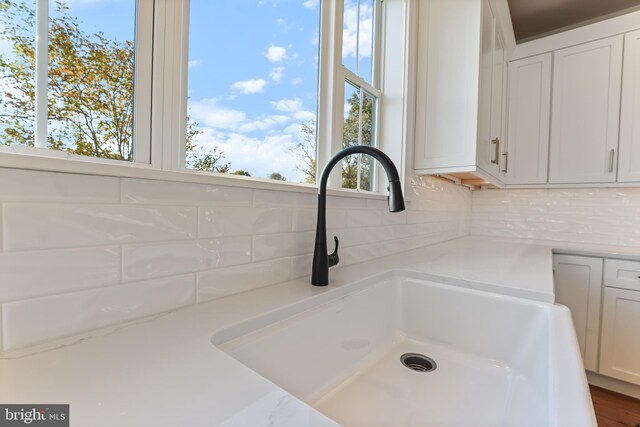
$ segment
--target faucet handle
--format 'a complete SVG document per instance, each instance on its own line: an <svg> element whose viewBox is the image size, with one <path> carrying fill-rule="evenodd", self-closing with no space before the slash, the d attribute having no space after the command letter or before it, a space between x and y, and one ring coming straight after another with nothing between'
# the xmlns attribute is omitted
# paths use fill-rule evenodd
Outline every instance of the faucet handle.
<svg viewBox="0 0 640 427"><path fill-rule="evenodd" d="M338 264L339 262L338 249L339 245L339 241L337 236L334 236L335 246L334 252L332 254L328 255L328 266L331 267Z"/></svg>

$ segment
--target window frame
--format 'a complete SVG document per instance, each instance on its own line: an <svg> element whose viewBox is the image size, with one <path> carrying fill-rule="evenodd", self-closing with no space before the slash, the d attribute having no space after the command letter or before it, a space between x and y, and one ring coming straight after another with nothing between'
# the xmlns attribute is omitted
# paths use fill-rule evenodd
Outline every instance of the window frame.
<svg viewBox="0 0 640 427"><path fill-rule="evenodd" d="M35 68L34 79L35 97L34 146L10 145L0 145L0 153L13 153L60 159L79 160L104 164L125 164L151 168L151 112L153 63L154 3L161 0L136 0L134 48L134 78L132 142L133 146L133 159L129 161L73 154L65 151L47 148L48 132L48 60L50 0L35 0L36 19L35 26Z"/></svg>
<svg viewBox="0 0 640 427"><path fill-rule="evenodd" d="M381 80L382 34L382 10L385 4L380 0L374 0L372 66L372 83L370 84L342 64L344 0L323 0L321 4L321 16L320 33L321 45L319 59L318 112L317 128L318 148L316 160L316 176L319 177L324 167L335 154L342 149L344 122L344 84L348 81L376 97L375 141L379 141L380 129L380 117L384 97L380 84ZM329 177L328 187L347 191L379 193L381 189L376 166L371 172L373 180L372 191L342 188L342 168L334 168ZM320 94L328 94L325 98Z"/></svg>
<svg viewBox="0 0 640 427"><path fill-rule="evenodd" d="M134 83L134 161L126 161L84 156L46 148L18 146L0 146L0 167L40 170L96 175L170 180L288 191L315 192L316 185L269 180L258 178L189 170L185 166L188 53L189 0L136 0L136 68ZM400 173L407 177L412 174L406 167L406 141L410 139L412 117L407 112L412 101L410 76L413 59L409 57L411 33L416 31L409 11L416 0L396 0L395 15L403 17L403 64L393 67L403 67L402 73L395 73L392 78L398 80L404 96L401 109L395 107L395 124L401 116L404 130L393 129L393 136L401 138L392 145L385 144L385 104L383 90L386 82L391 77L385 75L386 32L397 32L397 26L388 29L385 16L389 1L376 0L374 42L372 61L372 79L381 89L376 88L342 66L343 0L320 0L320 37L319 50L317 128L317 178L333 155L342 149L342 139L344 112L344 82L348 79L376 96L376 139L378 147L385 150L395 162ZM341 168L334 168L329 181L330 194L377 199L386 198L386 182L380 183L380 167L374 161L374 191L360 191L341 188Z"/></svg>

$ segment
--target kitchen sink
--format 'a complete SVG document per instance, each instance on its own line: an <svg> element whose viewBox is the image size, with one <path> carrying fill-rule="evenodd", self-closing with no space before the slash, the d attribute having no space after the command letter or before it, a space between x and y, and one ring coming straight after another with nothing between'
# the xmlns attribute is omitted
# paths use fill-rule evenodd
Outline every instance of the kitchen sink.
<svg viewBox="0 0 640 427"><path fill-rule="evenodd" d="M417 273L396 271L348 285L334 288L303 301L229 327L215 333L212 343L246 366L344 426L596 426L582 363L569 312L565 307L433 282Z"/></svg>

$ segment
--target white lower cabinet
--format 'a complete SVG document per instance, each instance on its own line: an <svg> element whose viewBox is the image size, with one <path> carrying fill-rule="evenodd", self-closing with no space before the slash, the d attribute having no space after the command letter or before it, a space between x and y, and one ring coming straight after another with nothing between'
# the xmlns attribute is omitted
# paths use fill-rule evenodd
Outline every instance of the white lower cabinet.
<svg viewBox="0 0 640 427"><path fill-rule="evenodd" d="M603 259L589 257L566 255L554 255L553 259L554 267L554 279L556 303L567 306L570 310L585 368L591 371L597 372L600 328L600 315L602 280Z"/></svg>
<svg viewBox="0 0 640 427"><path fill-rule="evenodd" d="M633 384L640 385L640 262L606 260L604 297L603 301L601 346L599 370L600 374L622 380Z"/></svg>

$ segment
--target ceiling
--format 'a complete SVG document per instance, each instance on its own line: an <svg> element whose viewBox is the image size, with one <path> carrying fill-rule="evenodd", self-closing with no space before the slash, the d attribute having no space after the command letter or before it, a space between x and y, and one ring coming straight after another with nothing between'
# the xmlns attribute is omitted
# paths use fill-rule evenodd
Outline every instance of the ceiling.
<svg viewBox="0 0 640 427"><path fill-rule="evenodd" d="M508 0L516 41L519 43L557 32L587 24L640 9L640 0Z"/></svg>

